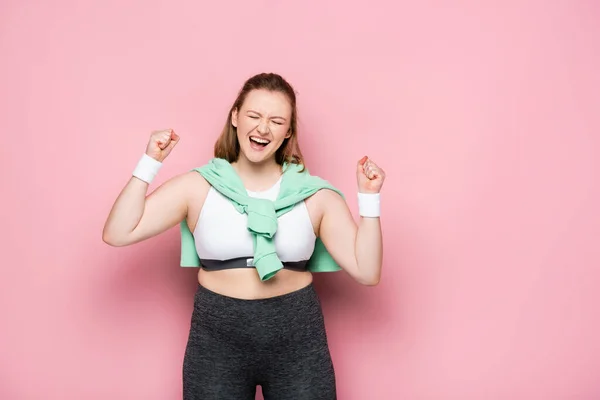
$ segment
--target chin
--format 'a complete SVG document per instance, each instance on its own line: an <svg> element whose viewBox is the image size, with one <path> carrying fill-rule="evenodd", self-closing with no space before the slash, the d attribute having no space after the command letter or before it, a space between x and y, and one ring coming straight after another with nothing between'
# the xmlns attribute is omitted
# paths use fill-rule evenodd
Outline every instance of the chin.
<svg viewBox="0 0 600 400"><path fill-rule="evenodd" d="M243 155L249 162L259 164L268 161L273 158L274 158L274 154L253 151L252 149L241 149L241 153L243 153Z"/></svg>

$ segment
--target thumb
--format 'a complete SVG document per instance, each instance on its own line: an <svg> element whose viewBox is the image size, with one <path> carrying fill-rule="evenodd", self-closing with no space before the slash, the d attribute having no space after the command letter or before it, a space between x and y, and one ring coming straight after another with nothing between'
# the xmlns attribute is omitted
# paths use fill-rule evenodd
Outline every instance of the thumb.
<svg viewBox="0 0 600 400"><path fill-rule="evenodd" d="M177 133L172 132L171 139L171 140L168 146L170 151L171 150L172 150L179 141L180 139L179 135L175 134Z"/></svg>

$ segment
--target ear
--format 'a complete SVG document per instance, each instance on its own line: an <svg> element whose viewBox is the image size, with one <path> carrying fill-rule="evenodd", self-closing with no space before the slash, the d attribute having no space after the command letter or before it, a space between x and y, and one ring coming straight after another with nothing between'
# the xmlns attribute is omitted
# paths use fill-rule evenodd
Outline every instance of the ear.
<svg viewBox="0 0 600 400"><path fill-rule="evenodd" d="M238 122L238 112L237 108L233 110L232 113L231 117L232 125L237 128Z"/></svg>
<svg viewBox="0 0 600 400"><path fill-rule="evenodd" d="M285 138L285 139L289 139L292 135L291 131L291 127L290 127L287 132Z"/></svg>

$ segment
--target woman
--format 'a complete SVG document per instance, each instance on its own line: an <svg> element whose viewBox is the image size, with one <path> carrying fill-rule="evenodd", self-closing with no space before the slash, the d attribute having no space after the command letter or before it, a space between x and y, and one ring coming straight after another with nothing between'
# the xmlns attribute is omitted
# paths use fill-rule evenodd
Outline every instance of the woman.
<svg viewBox="0 0 600 400"><path fill-rule="evenodd" d="M254 399L256 386L261 385L265 400L279 399L336 399L334 370L328 346L320 303L312 284L312 271L318 271L327 255L361 285L375 285L379 282L382 262L382 238L379 219L379 193L386 175L375 163L364 157L357 163L357 172L360 222L358 227L338 190L305 171L298 141L296 100L293 88L278 74L259 74L246 81L228 115L226 124L215 145L215 159L204 167L173 177L147 196L147 188L165 159L179 141L179 136L171 129L153 132L144 154L133 171L133 175L116 200L104 227L103 240L113 246L130 245L154 236L180 224L193 240L193 251L199 262L198 285L183 368L183 399ZM295 203L274 209L284 191L301 195L293 198ZM325 245L315 262L318 243ZM264 215L277 212L274 223Z"/></svg>

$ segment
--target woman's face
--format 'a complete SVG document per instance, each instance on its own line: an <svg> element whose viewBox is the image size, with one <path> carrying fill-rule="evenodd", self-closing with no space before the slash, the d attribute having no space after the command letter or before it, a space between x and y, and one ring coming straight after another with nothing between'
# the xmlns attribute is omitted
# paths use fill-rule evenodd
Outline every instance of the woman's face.
<svg viewBox="0 0 600 400"><path fill-rule="evenodd" d="M237 136L240 146L241 153L251 162L260 163L274 158L277 151L285 139L291 137L290 127L292 112L292 107L286 95L278 91L260 90L252 90L246 97L244 102L239 110L234 110L232 114L232 125L237 128Z"/></svg>

